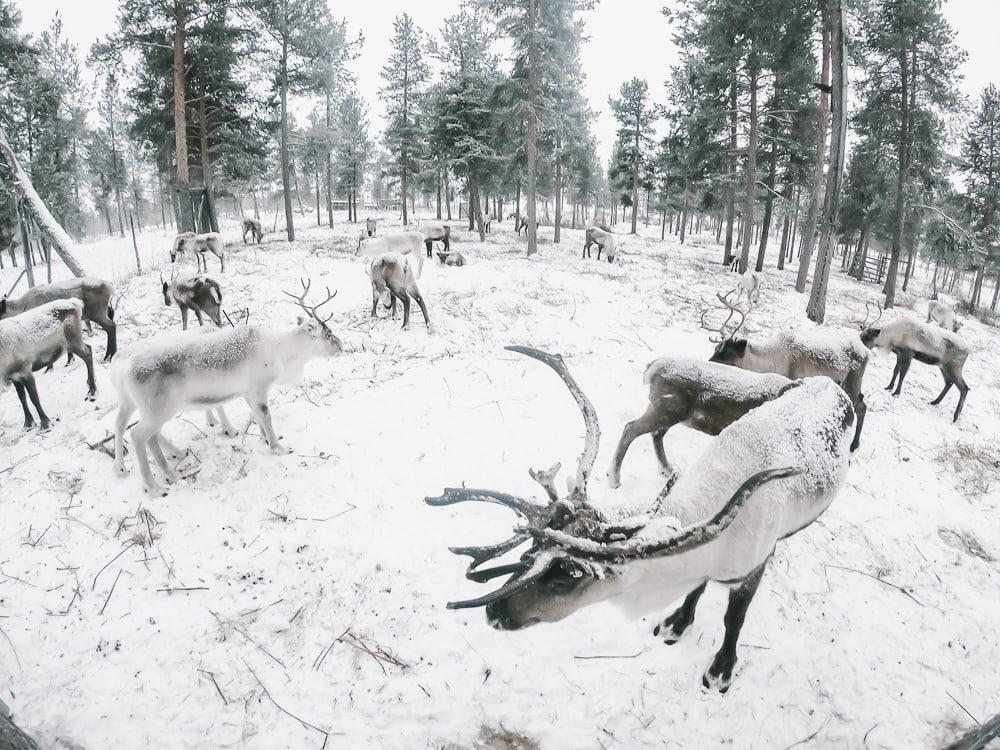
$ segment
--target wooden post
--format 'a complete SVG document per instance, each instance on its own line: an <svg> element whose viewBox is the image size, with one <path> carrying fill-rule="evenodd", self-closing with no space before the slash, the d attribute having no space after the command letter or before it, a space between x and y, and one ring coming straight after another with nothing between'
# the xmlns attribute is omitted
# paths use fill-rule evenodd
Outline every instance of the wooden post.
<svg viewBox="0 0 1000 750"><path fill-rule="evenodd" d="M35 287L35 279L29 239L25 222L19 206L18 205L17 212L20 240L22 247L25 269L29 288Z"/></svg>

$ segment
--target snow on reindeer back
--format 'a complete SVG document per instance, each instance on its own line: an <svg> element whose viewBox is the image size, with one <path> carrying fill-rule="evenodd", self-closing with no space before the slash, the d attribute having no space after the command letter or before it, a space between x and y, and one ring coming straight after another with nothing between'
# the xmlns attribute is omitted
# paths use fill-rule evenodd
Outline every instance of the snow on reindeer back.
<svg viewBox="0 0 1000 750"><path fill-rule="evenodd" d="M14 316L0 320L0 349L11 347L18 341L37 341L52 333L54 329L52 324L58 314L64 313L75 309L78 315L82 315L83 303L75 298L53 301Z"/></svg>
<svg viewBox="0 0 1000 750"><path fill-rule="evenodd" d="M758 373L732 366L694 359L665 357L653 361L647 366L644 377L644 384L652 385L654 379L659 378L675 383L679 381L690 384L700 392L705 391L720 396L740 401L766 400L775 396L780 389L788 385L790 380L784 376L771 373Z"/></svg>
<svg viewBox="0 0 1000 750"><path fill-rule="evenodd" d="M859 332L855 330L822 326L780 332L775 338L791 352L807 355L812 359L819 359L829 364L832 369L845 370L867 360L869 353L861 341Z"/></svg>
<svg viewBox="0 0 1000 750"><path fill-rule="evenodd" d="M254 327L247 326L193 334L169 334L146 345L131 356L133 370L139 380L154 373L169 371L171 365L185 365L208 369L220 369L244 361L248 353L260 344L262 331Z"/></svg>
<svg viewBox="0 0 1000 750"><path fill-rule="evenodd" d="M746 480L761 471L794 466L803 472L798 476L776 480L759 488L751 497L736 519L749 517L775 519L774 540L810 521L809 513L817 498L829 500L842 482L847 465L852 409L849 399L838 385L826 377L806 378L778 398L761 405L722 431L696 462L678 480L656 518L640 533L641 537L653 540L671 535L676 529L676 518L684 525L706 520L719 511Z"/></svg>

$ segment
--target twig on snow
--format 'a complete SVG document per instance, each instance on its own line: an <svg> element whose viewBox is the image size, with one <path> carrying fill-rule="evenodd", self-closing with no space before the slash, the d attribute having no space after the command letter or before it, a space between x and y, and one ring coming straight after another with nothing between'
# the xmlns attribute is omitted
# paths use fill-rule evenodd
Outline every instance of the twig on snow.
<svg viewBox="0 0 1000 750"><path fill-rule="evenodd" d="M882 584L898 590L921 607L926 606L917 599L908 591L903 587L885 580L877 576L867 572L848 567L831 564L826 564L823 568L833 568L856 573L870 578Z"/></svg>
<svg viewBox="0 0 1000 750"><path fill-rule="evenodd" d="M574 659L581 660L596 660L619 659L632 659L636 658L645 652L645 648L634 654L620 655L581 655L574 656Z"/></svg>
<svg viewBox="0 0 1000 750"><path fill-rule="evenodd" d="M201 674L209 676L219 695L223 700L225 705L228 705L228 701L222 691L215 677L214 673L205 670L199 669L198 670Z"/></svg>
<svg viewBox="0 0 1000 750"><path fill-rule="evenodd" d="M945 691L949 698L957 704L976 724L976 725L980 725L979 720L966 709L964 705L955 698L948 690Z"/></svg>
<svg viewBox="0 0 1000 750"><path fill-rule="evenodd" d="M93 580L92 585L92 591L96 588L96 584L99 577L108 567L136 544L135 542L130 541L119 553L110 560L98 571Z"/></svg>
<svg viewBox="0 0 1000 750"><path fill-rule="evenodd" d="M828 716L821 726L811 734L805 738L789 745L784 748L784 750L789 750L800 745L806 744L816 737L825 727L829 722L831 717Z"/></svg>
<svg viewBox="0 0 1000 750"><path fill-rule="evenodd" d="M248 664L247 666L251 673L271 703L283 713L299 722L301 725L314 730L323 735L324 739L322 748L325 748L329 739L330 732L326 731L292 713L280 705L273 697L253 669Z"/></svg>
<svg viewBox="0 0 1000 750"><path fill-rule="evenodd" d="M118 572L111 588L99 612L102 616L108 604L122 572L122 568L119 568Z"/></svg>

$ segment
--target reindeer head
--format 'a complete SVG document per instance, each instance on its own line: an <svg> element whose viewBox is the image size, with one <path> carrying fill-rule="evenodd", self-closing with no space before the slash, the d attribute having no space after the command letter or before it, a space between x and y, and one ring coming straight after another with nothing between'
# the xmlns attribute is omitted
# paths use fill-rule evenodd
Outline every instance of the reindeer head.
<svg viewBox="0 0 1000 750"><path fill-rule="evenodd" d="M447 603L449 609L485 606L489 624L498 629L515 630L540 622L555 622L582 608L615 595L621 590L621 578L629 573L629 565L662 557L684 554L715 540L732 522L753 491L769 480L798 474L796 469L779 469L762 472L748 479L712 519L663 536L642 536L647 518L612 525L587 500L587 482L597 455L600 432L595 409L566 368L562 358L527 347L506 347L547 364L562 378L582 411L586 429L585 446L566 496L560 497L554 481L561 465L557 464L547 471L529 471L529 475L544 488L549 501L545 506L504 493L483 489L446 488L441 496L424 498L430 506L444 506L469 501L496 503L513 509L524 521L507 540L491 546L450 548L453 553L472 558L465 577L480 584L508 574L508 580L496 591L473 599ZM517 561L485 568L481 566L513 550L525 542L530 544Z"/></svg>
<svg viewBox="0 0 1000 750"><path fill-rule="evenodd" d="M867 348L871 349L877 345L877 341L881 332L881 328L876 327L884 312L881 303L875 302L875 306L878 311L878 315L872 320L872 303L865 302L866 314L864 321L851 321L855 324L859 326L861 341Z"/></svg>
<svg viewBox="0 0 1000 750"><path fill-rule="evenodd" d="M717 345L710 361L725 364L734 364L742 358L748 345L746 339L736 338L737 333L743 328L747 317L752 310L752 303L748 296L745 303L746 309L740 306L740 293L739 288L728 291L725 295L717 292L716 296L724 310L728 312L726 319L719 326L713 326L706 322L706 318L712 311L707 308L701 312L700 325L703 329L713 333L709 340ZM734 294L738 296L735 303L732 298ZM738 322L733 322L738 315Z"/></svg>
<svg viewBox="0 0 1000 750"><path fill-rule="evenodd" d="M337 292L331 293L327 286L326 291L327 297L319 304L311 306L304 303L311 286L311 280L299 279L303 289L302 295L298 295L285 291L284 293L295 300L296 304L306 312L308 316L298 316L297 323L300 331L310 337L320 348L320 354L331 356L338 354L343 351L343 345L340 339L332 333L327 324L333 314L321 319L318 314L319 308L326 304L336 296Z"/></svg>

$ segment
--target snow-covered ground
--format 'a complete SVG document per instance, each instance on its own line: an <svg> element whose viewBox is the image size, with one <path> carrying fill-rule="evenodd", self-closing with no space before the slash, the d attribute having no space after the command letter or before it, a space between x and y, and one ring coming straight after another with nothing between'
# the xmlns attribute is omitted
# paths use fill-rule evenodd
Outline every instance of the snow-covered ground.
<svg viewBox="0 0 1000 750"><path fill-rule="evenodd" d="M502 349L516 342L562 353L602 418L601 478L623 424L645 409L644 366L659 355L709 357L712 347L697 321L702 305L735 283L707 234L682 247L650 226L644 239L626 239L621 265L579 259L583 232L569 230L529 261L507 221L482 243L459 231L455 242L471 263L463 269L427 264L420 283L435 330L426 330L417 310L406 333L397 321L369 319L370 287L352 245L358 227L306 228L292 247L271 232L260 247L244 248L231 229L232 254L222 275L225 308L234 319L278 326L293 322L297 309L280 291L297 289L300 276L339 290L331 326L347 345L342 357L312 363L302 384L272 393L273 421L294 454L272 456L242 402L229 410L244 435L229 440L194 412L169 424L164 433L191 451L178 465L185 478L164 499L145 499L137 475L116 478L108 454L88 448L109 434L117 405L106 365L98 365L99 401L87 403L81 363L38 377L43 405L58 420L49 433L22 432L20 408L11 388L0 399L0 696L44 748L311 748L526 747L556 748L715 747L757 748L812 747L933 748L996 710L1000 686L999 377L1000 337L973 320L962 331L975 350L965 370L971 389L960 424L952 425L955 392L939 408L927 404L941 389L938 369L914 363L899 399L885 393L893 358L876 354L867 377L868 422L842 493L817 523L779 545L743 628L733 686L725 696L701 688L701 676L722 641L725 589L710 585L689 634L670 648L652 635L653 621L633 621L602 604L559 623L508 634L489 629L481 610L446 611L444 603L482 589L462 578L466 561L449 553L447 546L497 542L507 536L515 517L500 507L429 508L422 499L463 482L538 497L527 468L574 464L583 439L579 413L559 379L540 364ZM79 248L88 271L116 278L120 350L180 325L177 309L163 307L156 264L163 264L170 239L156 233L142 236L146 274L135 276L130 240ZM591 499L603 506L652 500L661 483L649 441L639 440L627 456L619 491L594 478ZM750 331L807 325L791 273L768 270ZM830 297L828 323L847 325L877 292L837 273ZM666 436L667 453L683 472L712 438L677 427ZM99 331L90 341L103 356L104 336Z"/></svg>

